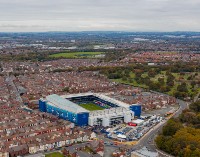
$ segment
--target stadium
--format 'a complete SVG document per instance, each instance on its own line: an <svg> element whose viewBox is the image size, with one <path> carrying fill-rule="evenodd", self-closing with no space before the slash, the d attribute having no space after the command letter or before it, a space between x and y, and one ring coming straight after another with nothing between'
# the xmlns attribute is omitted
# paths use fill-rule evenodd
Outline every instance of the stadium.
<svg viewBox="0 0 200 157"><path fill-rule="evenodd" d="M75 94L59 96L55 94L47 96L46 98L41 98L39 101L39 109L41 112L45 112L50 113L59 117L60 118L71 121L72 122L79 126L83 126L88 125L93 126L95 125L104 126L104 127L125 122L126 123L131 122L135 115L139 117L141 113L141 105L130 105L101 94L93 93L78 93L80 94Z"/></svg>

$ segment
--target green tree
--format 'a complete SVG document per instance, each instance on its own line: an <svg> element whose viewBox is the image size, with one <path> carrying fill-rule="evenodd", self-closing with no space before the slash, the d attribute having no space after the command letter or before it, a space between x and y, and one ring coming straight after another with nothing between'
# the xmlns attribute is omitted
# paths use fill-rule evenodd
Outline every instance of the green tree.
<svg viewBox="0 0 200 157"><path fill-rule="evenodd" d="M183 127L182 125L178 120L174 119L170 119L167 123L168 124L164 126L163 129L163 135L166 136L173 136L179 129Z"/></svg>
<svg viewBox="0 0 200 157"><path fill-rule="evenodd" d="M199 100L195 102L190 104L189 108L194 111L196 112L200 112L200 100Z"/></svg>
<svg viewBox="0 0 200 157"><path fill-rule="evenodd" d="M165 83L164 78L158 78L158 82L162 85L166 84Z"/></svg>
<svg viewBox="0 0 200 157"><path fill-rule="evenodd" d="M65 92L69 92L69 87L64 87L62 91Z"/></svg>
<svg viewBox="0 0 200 157"><path fill-rule="evenodd" d="M180 92L188 92L187 85L184 81L183 84L182 82L179 86L178 84L177 90Z"/></svg>

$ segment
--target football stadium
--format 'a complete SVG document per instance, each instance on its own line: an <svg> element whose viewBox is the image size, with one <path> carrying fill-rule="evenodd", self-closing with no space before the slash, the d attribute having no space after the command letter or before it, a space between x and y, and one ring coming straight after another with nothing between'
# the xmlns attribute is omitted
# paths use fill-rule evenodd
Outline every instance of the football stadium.
<svg viewBox="0 0 200 157"><path fill-rule="evenodd" d="M136 104L134 105L130 105L109 97L105 95L96 93L78 93L80 94L76 94L66 95L60 96L55 94L47 96L46 98L41 98L39 101L39 108L41 112L45 112L50 113L59 117L60 118L71 121L72 122L79 126L83 126L88 125L92 126L97 125L107 127L105 126L110 126L115 124L131 122L135 115L139 117L141 113L141 105Z"/></svg>

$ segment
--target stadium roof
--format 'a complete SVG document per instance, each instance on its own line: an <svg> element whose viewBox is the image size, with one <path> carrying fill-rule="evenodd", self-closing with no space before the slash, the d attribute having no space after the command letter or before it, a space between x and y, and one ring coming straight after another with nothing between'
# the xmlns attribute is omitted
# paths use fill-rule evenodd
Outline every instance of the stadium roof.
<svg viewBox="0 0 200 157"><path fill-rule="evenodd" d="M118 100L114 99L102 94L99 94L95 93L94 95L100 98L115 104L121 107L129 108L131 106L127 104Z"/></svg>
<svg viewBox="0 0 200 157"><path fill-rule="evenodd" d="M121 107L129 108L130 106L130 105L125 103L109 97L105 95L99 93L95 93L90 92L86 93L80 93L76 94L64 95L61 97L66 98L79 97L84 96L88 96L92 95L105 100L112 103L117 105Z"/></svg>
<svg viewBox="0 0 200 157"><path fill-rule="evenodd" d="M88 92L86 93L79 93L75 94L63 95L60 97L67 98L71 98L76 97L87 96L94 95L94 93Z"/></svg>
<svg viewBox="0 0 200 157"><path fill-rule="evenodd" d="M62 109L75 113L88 112L89 112L89 111L74 103L70 101L59 96L60 95L52 94L54 95L50 95L46 97L46 99L51 105L59 108Z"/></svg>

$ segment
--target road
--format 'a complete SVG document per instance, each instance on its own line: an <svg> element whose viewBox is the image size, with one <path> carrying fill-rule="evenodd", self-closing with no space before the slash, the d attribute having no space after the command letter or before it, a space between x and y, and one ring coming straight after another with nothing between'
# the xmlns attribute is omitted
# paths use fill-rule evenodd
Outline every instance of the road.
<svg viewBox="0 0 200 157"><path fill-rule="evenodd" d="M178 102L180 107L174 115L173 117L177 117L181 114L184 109L188 108L188 103L179 99L177 99L177 103Z"/></svg>
<svg viewBox="0 0 200 157"><path fill-rule="evenodd" d="M140 149L144 147L147 147L148 150L156 152L154 151L158 151L155 145L154 140L157 135L159 131L161 131L163 126L166 124L167 120L166 120L162 122L156 126L151 129L153 130L149 131L141 140L140 139L137 145L133 146L131 150L135 150ZM178 102L180 107L179 108L174 114L173 117L178 117L182 112L182 111L188 107L188 103L184 101L177 99L177 103ZM168 156L169 157L169 155L168 155L163 152L159 151L159 157L160 156L166 156L164 157Z"/></svg>
<svg viewBox="0 0 200 157"><path fill-rule="evenodd" d="M200 92L195 96L193 101L196 102L198 99L200 95Z"/></svg>
<svg viewBox="0 0 200 157"><path fill-rule="evenodd" d="M168 120L165 120L152 128L149 132L140 139L136 145L132 146L128 154L131 154L132 151L140 149L144 147L145 147L150 151L158 151L155 145L154 140L158 133L160 131L167 121ZM13 81L13 78L9 76L7 76L7 83L12 86L13 90L14 90L16 97L19 102L21 102L21 106L23 106L23 102L18 91L16 86ZM188 107L188 103L184 101L177 99L177 103L178 102L180 107L179 108L174 114L173 117L178 117L182 112L182 111ZM163 152L159 151L159 156L168 157L170 156L168 155ZM113 147L113 149L112 151L112 146L108 147L108 152L112 152L115 149L117 149L117 146Z"/></svg>
<svg viewBox="0 0 200 157"><path fill-rule="evenodd" d="M21 107L24 106L23 100L22 99L16 86L13 80L14 75L13 77L13 75L9 76L8 72L7 74L6 81L7 85L11 87L13 89L9 92L14 94L14 99L15 97L16 101L20 102Z"/></svg>
<svg viewBox="0 0 200 157"><path fill-rule="evenodd" d="M171 157L171 156L157 149L155 144L154 141L154 140L159 132L163 129L161 128L166 124L167 120L164 120L164 121L155 126L146 134L140 139L136 145L132 146L131 147L129 152L127 152L128 157L130 155L132 151L138 150L144 147L145 147L150 151L158 152L159 153L159 157ZM174 113L172 117L178 117L182 112L182 111L188 107L188 103L184 101L177 99L177 103L179 104L179 109ZM106 153L105 157L109 156L108 155L107 153L109 152L110 153L114 149L117 149L118 147L119 146L107 146L108 148L108 152ZM111 149L112 147L114 148L112 149Z"/></svg>

